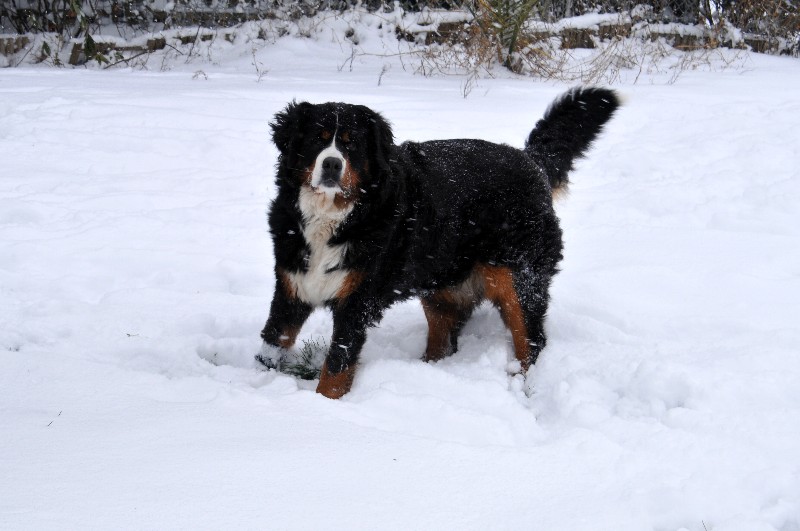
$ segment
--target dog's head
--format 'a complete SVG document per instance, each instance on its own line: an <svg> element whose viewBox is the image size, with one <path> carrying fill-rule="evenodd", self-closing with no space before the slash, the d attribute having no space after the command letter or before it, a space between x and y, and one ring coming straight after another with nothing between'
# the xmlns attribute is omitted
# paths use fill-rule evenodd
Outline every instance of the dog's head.
<svg viewBox="0 0 800 531"><path fill-rule="evenodd" d="M336 103L311 104L306 102L297 103L293 102L276 115L271 125L274 142L280 153L280 172L295 185L308 187L315 192L346 199L354 199L363 190L380 185L379 180L388 169L388 157L393 145L392 129L383 117L365 106Z"/></svg>

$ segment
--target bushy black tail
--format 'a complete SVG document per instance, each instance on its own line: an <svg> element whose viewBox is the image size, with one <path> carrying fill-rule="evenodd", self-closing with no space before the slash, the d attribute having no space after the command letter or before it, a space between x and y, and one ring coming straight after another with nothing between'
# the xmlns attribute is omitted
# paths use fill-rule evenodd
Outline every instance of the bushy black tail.
<svg viewBox="0 0 800 531"><path fill-rule="evenodd" d="M568 91L553 102L538 122L526 141L525 150L545 172L554 193L565 191L568 183L568 173L573 167L573 161L584 154L601 131L604 124L609 120L620 105L620 99L614 91L606 89L587 87L577 87Z"/></svg>

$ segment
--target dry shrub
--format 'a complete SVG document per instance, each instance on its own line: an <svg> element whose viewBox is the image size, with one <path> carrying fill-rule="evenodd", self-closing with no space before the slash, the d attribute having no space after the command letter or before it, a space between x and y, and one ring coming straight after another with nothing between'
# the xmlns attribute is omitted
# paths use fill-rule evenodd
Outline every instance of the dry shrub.
<svg viewBox="0 0 800 531"><path fill-rule="evenodd" d="M797 1L779 0L720 0L714 3L717 12L734 27L748 33L756 34L771 37L795 38L800 30L800 5Z"/></svg>
<svg viewBox="0 0 800 531"><path fill-rule="evenodd" d="M473 15L475 24L479 29L483 39L481 46L487 46L496 50L497 59L504 66L514 71L519 66L515 56L524 44L524 37L523 26L531 17L534 11L538 6L541 0L473 0L468 6Z"/></svg>
<svg viewBox="0 0 800 531"><path fill-rule="evenodd" d="M519 49L512 57L512 71L537 78L574 83L597 84L636 83L642 75L658 76L666 83L674 83L685 71L700 70L724 70L741 68L747 57L747 51L700 47L686 51L677 50L663 38L648 40L635 37L627 38L618 37L608 40L594 39L594 49L571 49L562 47L560 38L556 36L545 37L541 34L522 33L519 38ZM425 75L445 74L466 76L464 97L481 77L491 77L493 67L498 64L496 44L482 32L473 28L461 44L432 46L419 55L419 64L416 71Z"/></svg>

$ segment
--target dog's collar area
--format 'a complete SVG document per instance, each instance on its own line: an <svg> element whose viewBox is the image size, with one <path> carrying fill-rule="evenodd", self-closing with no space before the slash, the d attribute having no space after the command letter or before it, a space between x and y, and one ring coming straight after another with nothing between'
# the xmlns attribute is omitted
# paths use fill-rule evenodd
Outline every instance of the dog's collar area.
<svg viewBox="0 0 800 531"><path fill-rule="evenodd" d="M308 183L301 187L298 205L303 213L305 217L314 216L332 217L338 218L349 213L353 206L353 200L352 193L339 187L315 187Z"/></svg>
<svg viewBox="0 0 800 531"><path fill-rule="evenodd" d="M331 186L322 183L317 186L311 185L307 185L308 187L313 193L332 197L338 195L346 198L345 192L339 185Z"/></svg>

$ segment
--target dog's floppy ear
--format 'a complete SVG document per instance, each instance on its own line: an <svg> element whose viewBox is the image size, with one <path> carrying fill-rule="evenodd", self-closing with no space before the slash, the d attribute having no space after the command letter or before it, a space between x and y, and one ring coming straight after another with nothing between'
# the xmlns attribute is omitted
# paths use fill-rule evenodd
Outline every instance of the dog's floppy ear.
<svg viewBox="0 0 800 531"><path fill-rule="evenodd" d="M388 159L394 145L394 139L391 127L387 120L377 112L369 110L370 115L369 120L371 124L370 136L369 140L375 160L381 171L389 171L389 161Z"/></svg>
<svg viewBox="0 0 800 531"><path fill-rule="evenodd" d="M270 123L273 141L279 150L281 154L285 154L289 149L292 143L293 138L302 134L302 125L312 106L312 105L306 102L297 103L293 100L286 108L275 115L274 121Z"/></svg>

